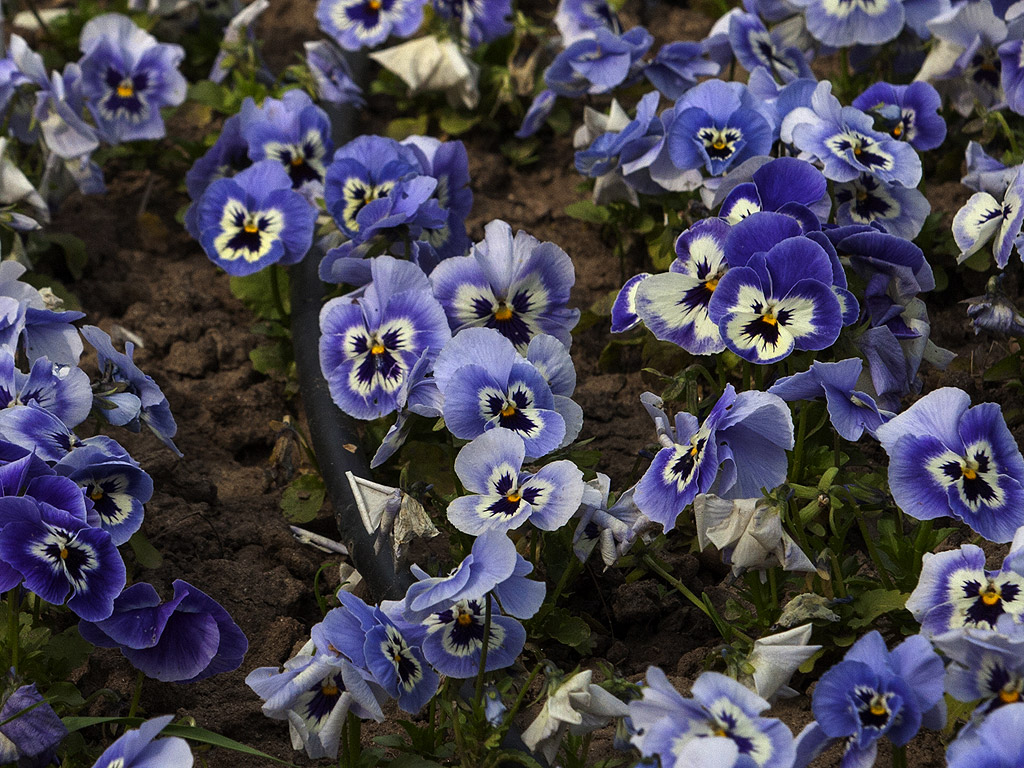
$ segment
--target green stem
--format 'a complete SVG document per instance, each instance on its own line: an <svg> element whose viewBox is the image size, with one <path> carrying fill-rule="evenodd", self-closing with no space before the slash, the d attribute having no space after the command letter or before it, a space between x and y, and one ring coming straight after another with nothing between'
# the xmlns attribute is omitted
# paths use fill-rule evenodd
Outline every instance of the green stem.
<svg viewBox="0 0 1024 768"><path fill-rule="evenodd" d="M10 657L10 669L17 673L19 657L20 627L20 587L15 587L8 592L8 642Z"/></svg>
<svg viewBox="0 0 1024 768"><path fill-rule="evenodd" d="M684 584L665 570L660 563L647 553L643 557L644 564L664 579L669 585L673 587L696 607L715 623L714 618L707 606L699 597ZM731 627L732 633L749 641L749 637L735 628Z"/></svg>
<svg viewBox="0 0 1024 768"><path fill-rule="evenodd" d="M892 755L892 764L893 768L907 768L907 761L906 746L895 747L894 745Z"/></svg>
<svg viewBox="0 0 1024 768"><path fill-rule="evenodd" d="M137 673L132 697L129 709L128 716L130 718L136 717L141 697L145 676L143 672L139 671Z"/></svg>
<svg viewBox="0 0 1024 768"><path fill-rule="evenodd" d="M566 566L550 598L550 605L554 607L570 580L574 578L578 574L582 567L582 563L577 558L573 557Z"/></svg>
<svg viewBox="0 0 1024 768"><path fill-rule="evenodd" d="M808 404L805 402L801 407L798 419L796 440L793 455L793 465L791 475L792 482L799 483L803 468L804 447L806 438L807 418L807 412Z"/></svg>
<svg viewBox="0 0 1024 768"><path fill-rule="evenodd" d="M854 514L860 531L869 551L869 555L879 573L879 577L886 588L890 590L894 589L894 585L884 565L879 552L875 544L874 538L870 533L867 527L866 522L858 506L854 502L853 506Z"/></svg>
<svg viewBox="0 0 1024 768"><path fill-rule="evenodd" d="M287 324L289 318L289 314L286 310L283 301L280 283L280 279L281 267L277 264L272 264L269 271L270 273L272 296L276 310L282 323Z"/></svg>
<svg viewBox="0 0 1024 768"><path fill-rule="evenodd" d="M480 656L479 668L477 677L473 704L475 712L478 712L482 704L484 681L490 634L492 617L492 602L489 592L486 597L485 619Z"/></svg>
<svg viewBox="0 0 1024 768"><path fill-rule="evenodd" d="M349 765L354 768L358 765L361 754L361 721L355 714L350 711L347 716L348 718L348 744L347 749Z"/></svg>
<svg viewBox="0 0 1024 768"><path fill-rule="evenodd" d="M511 723L518 711L533 682L544 666L544 662L537 662L523 686L521 687L516 699L506 714L503 720L502 727L504 727Z"/></svg>
<svg viewBox="0 0 1024 768"><path fill-rule="evenodd" d="M1018 147L1014 133L1010 128L1005 118L1000 112L996 111L989 113L995 116L1008 140L1012 152L1015 157L1018 155Z"/></svg>
<svg viewBox="0 0 1024 768"><path fill-rule="evenodd" d="M830 557L835 577L833 583L836 596L841 599L847 597L847 592L842 573L841 564L835 551L830 551Z"/></svg>

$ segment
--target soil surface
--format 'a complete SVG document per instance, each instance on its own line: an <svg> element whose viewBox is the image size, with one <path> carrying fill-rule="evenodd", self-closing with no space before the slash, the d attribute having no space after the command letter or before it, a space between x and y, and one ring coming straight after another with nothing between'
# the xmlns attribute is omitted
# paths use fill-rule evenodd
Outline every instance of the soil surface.
<svg viewBox="0 0 1024 768"><path fill-rule="evenodd" d="M250 652L241 670L190 686L146 682L141 701L145 715L172 713L300 766L312 763L290 748L286 724L266 719L243 678L255 667L281 664L301 645L320 616L313 590L314 575L329 557L292 539L279 507L282 489L269 460L284 416L301 423L301 402L286 396L284 384L254 372L248 354L262 339L251 332L252 316L230 293L227 276L219 273L173 217L185 201L179 179L109 168L106 196L69 199L52 226L85 240L90 258L83 279L73 285L90 322L116 333L118 325L143 339L135 359L164 389L180 428L176 440L185 457L178 460L150 435L111 431L152 476L157 490L147 508L144 533L163 555L163 565L152 570L135 566L130 579L151 582L166 596L175 577L189 581L223 604L250 639ZM484 225L495 217L563 247L577 266L573 305L585 309L606 300L631 275L644 268L642 248L631 250L621 264L595 228L566 216L565 206L581 198L569 137L543 141L540 161L525 168L511 168L498 149L499 137L470 134L466 139L475 201L468 227L474 240L482 239ZM595 662L602 657L628 675L640 676L649 664L661 665L684 692L716 650L717 636L705 617L651 582L624 583L620 573L587 570L573 587L577 601L610 629L597 640ZM627 350L617 371L604 370L598 358L610 337L606 320L578 333L572 350L579 382L575 397L587 415L583 432L602 453L598 469L610 475L615 491L629 486L643 469L637 454L654 437L649 419L639 404L639 394L658 384L639 372L640 360ZM1009 352L1008 342L974 336L959 300L982 292L984 277L970 274L931 305L934 341L962 353L947 373L927 372L926 388L949 385L965 388L976 401L993 400L1020 406L1019 393L981 383L980 371ZM317 39L313 0L274 1L261 26L271 64L287 64L283 50L298 50L303 40ZM92 714L125 713L135 672L117 652L100 650L83 674L83 688L111 687L125 698L120 704L99 704ZM723 568L709 559L669 552L675 574L698 593L706 589L716 601L724 600ZM658 23L648 22L662 40L700 39L711 24L704 16L674 7L654 6ZM936 737L922 737L911 745L910 766L942 766L943 748ZM801 696L772 710L797 732L811 719L808 696ZM267 761L214 749L205 756L210 768L264 766ZM327 508L310 529L332 536L333 517ZM960 191L947 192L935 208L953 213ZM325 570L325 594L337 584L336 562ZM148 198L144 225L134 215ZM814 765L835 765L837 756L829 754ZM889 762L883 745L880 765Z"/></svg>

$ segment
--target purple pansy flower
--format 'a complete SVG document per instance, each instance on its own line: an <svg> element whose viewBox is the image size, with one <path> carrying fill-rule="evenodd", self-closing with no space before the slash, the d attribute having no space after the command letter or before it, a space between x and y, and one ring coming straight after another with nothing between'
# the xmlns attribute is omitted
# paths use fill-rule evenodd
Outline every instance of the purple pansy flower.
<svg viewBox="0 0 1024 768"><path fill-rule="evenodd" d="M795 45L781 25L774 27L770 32L758 16L751 13L740 13L730 15L728 32L729 42L738 62L750 72L759 67L764 67L783 83L788 83L799 78L813 77L806 57L801 49Z"/></svg>
<svg viewBox="0 0 1024 768"><path fill-rule="evenodd" d="M511 0L433 0L433 6L440 17L451 20L459 29L464 40L468 42L470 48L474 48L502 37L512 31L512 24L510 18L512 13Z"/></svg>
<svg viewBox="0 0 1024 768"><path fill-rule="evenodd" d="M642 74L667 98L673 100L680 98L685 92L696 85L700 78L717 76L721 68L717 62L709 61L706 56L706 46L701 43L680 41L663 45L650 63L645 68Z"/></svg>
<svg viewBox="0 0 1024 768"><path fill-rule="evenodd" d="M971 627L946 632L932 639L934 645L950 659L945 678L946 692L956 700L964 702L978 702L972 717L961 733L972 731L989 715L1006 706L1021 703L1024 690L1024 629L1006 615L998 620L996 630Z"/></svg>
<svg viewBox="0 0 1024 768"><path fill-rule="evenodd" d="M638 75L641 65L641 59L653 42L653 38L643 27L636 27L621 35L617 35L605 28L599 27L592 32L594 36L578 39L561 52L544 73L546 87L560 96L575 98L588 94L608 93Z"/></svg>
<svg viewBox="0 0 1024 768"><path fill-rule="evenodd" d="M422 23L425 0L319 0L315 14L320 28L339 45L346 50L357 50L378 45L383 42L392 34L399 37L410 37Z"/></svg>
<svg viewBox="0 0 1024 768"><path fill-rule="evenodd" d="M304 43L307 65L313 78L317 94L320 101L337 105L348 103L361 108L365 103L361 88L355 81L347 61L331 42L322 40Z"/></svg>
<svg viewBox="0 0 1024 768"><path fill-rule="evenodd" d="M64 365L54 365L45 357L37 358L27 375L16 368L13 352L8 348L0 347L0 408L31 403L52 413L70 428L74 428L87 418L92 408L93 396L88 377L80 368Z"/></svg>
<svg viewBox="0 0 1024 768"><path fill-rule="evenodd" d="M32 767L50 765L56 762L56 749L69 732L50 704L39 692L35 683L19 686L3 697L0 708L0 761L4 764Z"/></svg>
<svg viewBox="0 0 1024 768"><path fill-rule="evenodd" d="M911 240L919 234L931 209L931 205L925 196L916 188L887 183L868 173L862 173L851 181L835 184L836 223L842 226L855 225L869 225L876 222L887 232L899 238Z"/></svg>
<svg viewBox="0 0 1024 768"><path fill-rule="evenodd" d="M922 151L933 149L941 145L946 136L946 123L939 113L942 103L938 92L928 83L919 81L903 86L880 82L873 84L852 102L852 106L865 112L874 112L880 115L888 132L893 138L908 142L917 150Z"/></svg>
<svg viewBox="0 0 1024 768"><path fill-rule="evenodd" d="M1024 762L1024 703L1015 703L1001 708L987 716L976 729L964 728L955 740L950 744L946 756L948 768L1015 768Z"/></svg>
<svg viewBox="0 0 1024 768"><path fill-rule="evenodd" d="M104 751L92 768L191 768L193 764L193 757L185 739L178 737L155 739L159 734L172 720L173 716L167 715L144 722L136 729L128 730Z"/></svg>
<svg viewBox="0 0 1024 768"><path fill-rule="evenodd" d="M806 214L802 209L807 208L821 221L827 221L831 207L826 180L821 172L808 162L796 158L782 157L765 162L752 172L749 181L742 181L725 189L735 177L742 179L741 173L747 166L736 168L716 194L716 199L724 194L719 213L720 217L733 224L757 212L765 211L782 213L801 220L806 219Z"/></svg>
<svg viewBox="0 0 1024 768"><path fill-rule="evenodd" d="M814 38L829 46L873 45L890 41L897 37L904 26L906 16L903 0L792 0L793 5L804 9L807 29Z"/></svg>

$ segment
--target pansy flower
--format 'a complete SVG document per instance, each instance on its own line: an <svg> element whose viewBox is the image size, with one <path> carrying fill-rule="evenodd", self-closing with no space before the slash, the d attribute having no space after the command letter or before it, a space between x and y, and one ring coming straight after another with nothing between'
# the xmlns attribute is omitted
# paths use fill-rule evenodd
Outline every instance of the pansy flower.
<svg viewBox="0 0 1024 768"><path fill-rule="evenodd" d="M308 94L299 88L285 92L280 100L267 97L259 108L251 98L246 98L241 107L239 131L248 148L248 155L252 161L271 160L278 162L286 171L291 181L292 188L302 191L308 187L311 195L319 192L325 179L327 159L333 150L333 144L330 138L330 122L326 113L312 102Z"/></svg>
<svg viewBox="0 0 1024 768"><path fill-rule="evenodd" d="M155 739L173 718L171 714L146 721L137 728L128 730L104 751L92 768L165 768L193 768L193 758L190 748L184 738L174 736L161 739Z"/></svg>
<svg viewBox="0 0 1024 768"><path fill-rule="evenodd" d="M902 0L793 0L793 5L804 9L807 29L815 39L829 46L873 45L890 41L897 37L904 26L906 15Z"/></svg>
<svg viewBox="0 0 1024 768"><path fill-rule="evenodd" d="M454 333L469 327L492 327L511 341L523 353L533 336L544 333L558 337L567 347L571 341L571 330L578 320L579 311L567 307L575 276L571 258L554 243L541 242L522 230L513 237L511 226L496 219L486 226L484 240L475 245L470 256L448 259L437 266L430 277L435 296L444 308Z"/></svg>
<svg viewBox="0 0 1024 768"><path fill-rule="evenodd" d="M131 664L150 678L167 682L193 682L239 668L248 649L248 643L244 635L222 606L199 589L181 580L174 580L174 597L163 603L156 591L149 583L137 583L127 588L114 602L112 616L80 622L79 629L86 641L102 647L119 648Z"/></svg>
<svg viewBox="0 0 1024 768"><path fill-rule="evenodd" d="M917 150L922 151L933 149L941 145L946 136L946 123L939 113L942 103L938 92L928 83L919 81L906 85L894 85L884 82L874 83L852 102L852 106L866 112L874 112L879 115L887 131L893 138L908 142Z"/></svg>
<svg viewBox="0 0 1024 768"><path fill-rule="evenodd" d="M149 34L135 25L129 17L118 14L104 14L90 20L81 31L80 46L85 55L81 61L83 91L101 132L111 143L164 137L165 129L160 110L164 107L178 105L184 101L187 83L177 68L186 54L180 46L158 42Z"/></svg>
<svg viewBox="0 0 1024 768"><path fill-rule="evenodd" d="M440 17L451 21L459 30L471 49L500 38L512 31L511 14L511 0L433 0L433 7Z"/></svg>
<svg viewBox="0 0 1024 768"><path fill-rule="evenodd" d="M906 745L922 726L937 729L945 725L946 716L943 695L943 663L926 638L920 635L911 636L890 653L878 631L873 631L858 640L840 662L822 676L813 694L812 707L816 720L806 727L797 739L797 766L805 766L833 743L840 741L846 744L840 768L856 768L874 764L879 738L886 737L896 746Z"/></svg>
<svg viewBox="0 0 1024 768"><path fill-rule="evenodd" d="M473 195L469 186L470 182L468 157L465 146L461 141L441 141L427 136L411 136L402 142L403 146L411 147L419 161L421 174L437 180L434 197L446 217L443 225L435 228L425 227L420 234L420 239L427 241L436 253L438 260L464 255L471 245L465 227L465 221L472 207Z"/></svg>
<svg viewBox="0 0 1024 768"><path fill-rule="evenodd" d="M755 212L766 211L783 213L799 219L805 218L805 213L799 208L807 208L821 221L827 220L831 207L826 180L820 171L808 162L795 158L783 157L767 161L753 172L749 181L738 183L728 190L719 210L719 216L733 225ZM735 177L742 178L740 172L745 166L734 171L716 193L716 198L725 192L724 187Z"/></svg>
<svg viewBox="0 0 1024 768"><path fill-rule="evenodd" d="M49 702L39 692L35 683L18 686L0 698L0 761L4 764L27 766L51 765L57 762L56 749L69 734L68 730ZM5 682L10 682L10 677L6 676Z"/></svg>
<svg viewBox="0 0 1024 768"><path fill-rule="evenodd" d="M965 300L968 305L967 314L971 319L976 336L982 329L998 334L1017 336L1024 336L1024 315L1018 309L1002 287L1003 273L991 277L987 283L985 293Z"/></svg>
<svg viewBox="0 0 1024 768"><path fill-rule="evenodd" d="M816 88L812 97L811 108L802 107L792 110L784 120L781 133L791 135L795 146L807 156L822 161L826 178L841 182L851 181L862 173L870 173L887 182L895 182L907 187L916 187L921 178L922 170L920 159L911 145L874 130L872 118L854 107L842 107L836 97L831 94L831 81L822 81Z"/></svg>
<svg viewBox="0 0 1024 768"><path fill-rule="evenodd" d="M641 59L653 43L653 37L642 27L634 27L620 36L602 27L593 30L593 37L579 38L559 54L544 73L546 87L560 96L578 98L587 94L600 94L607 93L637 77L642 66Z"/></svg>
<svg viewBox="0 0 1024 768"><path fill-rule="evenodd" d="M758 67L764 67L783 83L787 83L799 78L813 77L805 54L787 38L782 27L777 25L770 32L756 14L739 12L730 16L728 34L730 44L737 60L746 69L751 72Z"/></svg>
<svg viewBox="0 0 1024 768"><path fill-rule="evenodd" d="M834 193L837 205L836 223L842 226L853 225L870 225L876 221L888 233L910 241L919 234L932 207L926 197L917 188L885 183L872 174L863 173L850 181L836 184Z"/></svg>
<svg viewBox="0 0 1024 768"><path fill-rule="evenodd" d="M825 349L835 343L843 324L843 307L832 287L834 277L833 266L824 247L808 238L791 237L778 243L765 252L755 254L741 267L733 266L720 280L708 305L709 318L718 325L725 345L745 360L762 364L776 362L788 356L794 349L809 350Z"/></svg>
<svg viewBox="0 0 1024 768"><path fill-rule="evenodd" d="M951 660L946 672L946 692L955 699L964 702L979 702L966 729L974 729L983 718L1005 706L1020 703L1024 692L1024 633L1021 626L1007 616L998 620L998 629L967 628L946 632L932 638L933 644Z"/></svg>
<svg viewBox="0 0 1024 768"><path fill-rule="evenodd" d="M392 34L399 37L408 37L416 31L423 19L423 10L426 0L319 0L316 11L316 17L320 27L325 33L344 49L353 51L378 45L383 42Z"/></svg>
<svg viewBox="0 0 1024 768"><path fill-rule="evenodd" d="M567 47L581 38L593 37L600 27L617 34L621 32L620 22L606 0L559 0L554 19L554 23L561 37L563 46Z"/></svg>
<svg viewBox="0 0 1024 768"><path fill-rule="evenodd" d="M88 377L80 368L64 365L53 365L46 357L38 358L33 364L28 375L16 369L14 356L10 348L0 347L0 408L32 403L51 412L71 429L86 419L91 411L93 397Z"/></svg>
<svg viewBox="0 0 1024 768"><path fill-rule="evenodd" d="M613 303L611 311L611 332L616 333L622 333L630 330L638 325L641 321L636 309L637 292L641 283L652 275L648 273L641 273L629 279L619 291Z"/></svg>
<svg viewBox="0 0 1024 768"><path fill-rule="evenodd" d="M636 731L631 741L645 757L658 757L662 768L685 768L692 765L713 766L724 768L755 766L759 768L787 768L793 764L795 752L792 734L780 719L761 717L770 704L737 681L716 672L703 672L692 685L692 698L683 698L658 667L648 667L641 697L628 703L630 718Z"/></svg>
<svg viewBox="0 0 1024 768"><path fill-rule="evenodd" d="M668 149L673 163L680 171L704 167L710 176L718 176L752 156L768 154L771 147L774 124L769 111L740 83L709 80L701 83L683 95L674 107L674 122L666 132Z"/></svg>
<svg viewBox="0 0 1024 768"><path fill-rule="evenodd" d="M409 372L424 353L438 351L451 336L442 307L432 298L427 277L414 265L385 255L371 260L372 282L360 298L338 297L326 303L320 313L320 352L321 366L335 402L350 415L362 419L378 418L397 409L398 394Z"/></svg>
<svg viewBox="0 0 1024 768"><path fill-rule="evenodd" d="M956 214L953 221L953 236L962 253L958 257L959 264L992 241L992 251L997 266L1001 269L1005 268L1014 249L1020 254L1022 235L1021 230L1024 225L1024 173L1018 171L1003 194L1001 202L987 192L976 192Z"/></svg>
<svg viewBox="0 0 1024 768"><path fill-rule="evenodd" d="M231 178L218 179L207 188L198 204L195 233L208 257L218 266L233 276L250 275L274 263L295 264L303 258L311 245L316 212L303 197L292 189L291 181L281 165L274 160L263 160Z"/></svg>
<svg viewBox="0 0 1024 768"><path fill-rule="evenodd" d="M560 411L565 410L566 402L556 400L544 375L532 364L517 353L513 344L496 330L487 328L469 328L457 334L442 350L435 364L434 377L444 398L443 414L447 428L457 437L471 440L489 429L503 427L516 433L524 440L527 456L540 457L563 445L567 432L567 421Z"/></svg>
<svg viewBox="0 0 1024 768"><path fill-rule="evenodd" d="M455 461L455 470L468 494L450 502L447 512L449 520L461 531L475 536L485 530L506 531L520 527L528 520L540 530L557 530L571 518L578 508L584 492L582 473L571 461L563 460L548 464L532 475L521 470L526 451L524 441L515 433L499 427L485 432L461 449Z"/></svg>
<svg viewBox="0 0 1024 768"><path fill-rule="evenodd" d="M581 562L586 562L596 546L606 567L612 567L629 549L639 533L645 528L650 527L650 522L637 508L633 501L634 487L624 490L613 503L609 503L610 477L597 471L596 478L587 482L578 512L579 521L573 534L573 552Z"/></svg>
<svg viewBox="0 0 1024 768"><path fill-rule="evenodd" d="M521 139L529 138L539 131L542 126L554 109L558 95L553 90L545 89L536 95L530 104L519 128L514 134L516 138Z"/></svg>
<svg viewBox="0 0 1024 768"><path fill-rule="evenodd" d="M676 41L662 46L644 69L642 74L667 98L673 100L680 98L685 92L696 85L702 77L712 77L719 74L721 67L717 62L709 61L706 55L707 49L705 44L687 41Z"/></svg>
<svg viewBox="0 0 1024 768"><path fill-rule="evenodd" d="M708 306L721 278L728 270L724 249L725 241L730 225L718 218L709 218L696 223L680 235L675 244L676 256L668 272L650 276L637 284L635 291L635 313L657 338L676 344L692 354L714 354L725 348L718 326L708 315Z"/></svg>
<svg viewBox="0 0 1024 768"><path fill-rule="evenodd" d="M937 553L925 553L918 583L907 601L906 607L922 625L922 631L929 635L935 635L966 627L994 629L1002 616L1007 615L1017 622L1024 622L1024 578L1012 569L1009 557L1000 570L986 570L986 556L981 548L968 543L958 549Z"/></svg>
<svg viewBox="0 0 1024 768"><path fill-rule="evenodd" d="M958 736L950 745L946 754L947 768L1015 768L1024 762L1024 703L1017 703L1000 708L987 717L974 729L963 728Z"/></svg>
<svg viewBox="0 0 1024 768"><path fill-rule="evenodd" d="M693 414L677 412L673 428L659 398L647 392L640 398L656 424L661 449L636 487L634 501L642 513L670 531L678 517L699 493L707 493L718 479L717 493L730 498L755 496L762 488L773 488L784 481L788 465L785 452L793 445L793 427L789 409L778 396L762 392L745 392L738 394L730 384L701 425Z"/></svg>
<svg viewBox="0 0 1024 768"><path fill-rule="evenodd" d="M897 505L911 517L924 520L953 515L990 541L1007 542L1024 522L1024 460L1003 418L1000 407L992 402L970 408L970 397L960 389L946 387L931 392L908 409L877 429L876 435L889 456L889 484Z"/></svg>
<svg viewBox="0 0 1024 768"><path fill-rule="evenodd" d="M371 461L370 468L375 468L388 460L405 443L411 428L409 418L413 414L436 419L442 415L443 400L431 375L435 354L428 350L423 353L410 369L396 395L396 409L398 414L395 422L386 434Z"/></svg>
<svg viewBox="0 0 1024 768"><path fill-rule="evenodd" d="M348 103L358 107L364 106L365 102L360 86L355 82L348 62L331 42L322 40L304 43L307 65L313 78L317 96L320 101L337 105Z"/></svg>
<svg viewBox="0 0 1024 768"><path fill-rule="evenodd" d="M970 141L965 152L966 175L961 178L961 184L977 192L986 192L994 196L1001 196L1017 174L1019 169L1015 166L1009 167L986 153L978 142Z"/></svg>

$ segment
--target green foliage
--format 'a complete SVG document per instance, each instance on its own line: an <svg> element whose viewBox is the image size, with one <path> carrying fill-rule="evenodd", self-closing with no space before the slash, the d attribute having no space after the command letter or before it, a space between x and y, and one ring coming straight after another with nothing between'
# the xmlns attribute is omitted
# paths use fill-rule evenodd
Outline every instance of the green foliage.
<svg viewBox="0 0 1024 768"><path fill-rule="evenodd" d="M326 489L322 478L317 474L298 475L283 492L281 500L281 508L285 518L288 522L298 524L306 523L316 518L323 506L326 494Z"/></svg>

